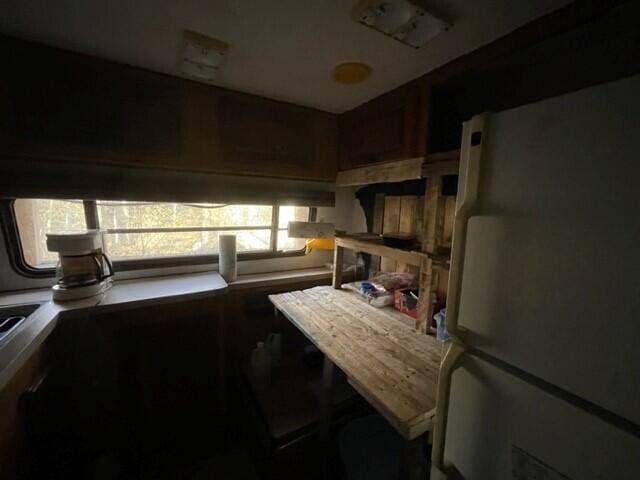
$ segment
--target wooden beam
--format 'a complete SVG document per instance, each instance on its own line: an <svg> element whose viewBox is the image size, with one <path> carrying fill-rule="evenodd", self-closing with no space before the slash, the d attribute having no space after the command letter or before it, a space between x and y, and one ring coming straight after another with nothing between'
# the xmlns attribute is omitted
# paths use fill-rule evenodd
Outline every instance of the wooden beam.
<svg viewBox="0 0 640 480"><path fill-rule="evenodd" d="M384 193L375 193L372 228L372 233L379 234L383 233L383 224L385 204L385 197ZM371 260L370 271L381 271L381 257L376 255L372 255Z"/></svg>
<svg viewBox="0 0 640 480"><path fill-rule="evenodd" d="M382 233L395 233L399 232L399 227L401 203L401 197L397 196L386 196L385 200ZM397 266L395 261L392 259L383 257L381 260L381 270L387 272L396 271Z"/></svg>
<svg viewBox="0 0 640 480"><path fill-rule="evenodd" d="M379 183L386 183L407 181L422 178L422 166L424 162L424 157L417 157L397 161L366 166L338 172L336 182L337 187L355 186Z"/></svg>
<svg viewBox="0 0 640 480"><path fill-rule="evenodd" d="M402 233L414 234L415 230L417 205L418 196L401 196L400 209L399 226L398 231ZM396 266L396 271L405 272L410 271L413 267L403 263L398 263Z"/></svg>
<svg viewBox="0 0 640 480"><path fill-rule="evenodd" d="M342 278L344 267L344 249L336 243L334 250L334 259L332 285L334 289L340 289L342 284Z"/></svg>
<svg viewBox="0 0 640 480"><path fill-rule="evenodd" d="M444 161L433 163L428 163L423 166L422 171L422 175L427 178L435 176L452 175L459 175L459 160L450 160L448 161Z"/></svg>
<svg viewBox="0 0 640 480"><path fill-rule="evenodd" d="M336 250L340 247L348 248L354 250L381 256L406 264L419 266L424 259L428 259L427 254L416 251L405 250L389 247L381 244L350 237L336 237Z"/></svg>
<svg viewBox="0 0 640 480"><path fill-rule="evenodd" d="M460 155L460 149L456 149L454 150L439 152L429 153L426 158L426 164L445 162L454 161L459 161Z"/></svg>
<svg viewBox="0 0 640 480"><path fill-rule="evenodd" d="M438 248L442 245L443 241L444 223L444 212L445 200L441 193L442 191L442 176L435 176L427 179L427 188L425 196L425 236L423 240L423 250L430 253L436 253Z"/></svg>

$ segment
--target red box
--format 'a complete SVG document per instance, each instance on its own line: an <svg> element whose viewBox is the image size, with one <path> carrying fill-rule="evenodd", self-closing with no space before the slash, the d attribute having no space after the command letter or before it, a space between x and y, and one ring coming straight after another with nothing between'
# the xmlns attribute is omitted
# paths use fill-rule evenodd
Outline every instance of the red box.
<svg viewBox="0 0 640 480"><path fill-rule="evenodd" d="M411 294L412 291L417 297L418 290L403 289L399 290L394 290L394 307L401 312L413 318L417 318L417 300Z"/></svg>

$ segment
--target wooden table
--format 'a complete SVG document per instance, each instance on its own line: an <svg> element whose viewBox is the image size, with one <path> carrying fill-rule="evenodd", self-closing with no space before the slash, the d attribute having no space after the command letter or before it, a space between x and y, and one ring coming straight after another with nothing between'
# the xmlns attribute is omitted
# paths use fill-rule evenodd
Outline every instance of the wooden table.
<svg viewBox="0 0 640 480"><path fill-rule="evenodd" d="M441 344L432 337L422 334L409 326L411 319L390 307L381 309L371 306L354 293L326 286L268 296L276 309L289 319L325 356L324 380L325 386L325 398L322 403L324 420L320 430L321 436L327 436L330 422L330 393L332 369L334 364L344 372L355 389L407 440L409 448L415 450L416 440L422 440L421 436L430 430L435 412L436 390L442 349Z"/></svg>

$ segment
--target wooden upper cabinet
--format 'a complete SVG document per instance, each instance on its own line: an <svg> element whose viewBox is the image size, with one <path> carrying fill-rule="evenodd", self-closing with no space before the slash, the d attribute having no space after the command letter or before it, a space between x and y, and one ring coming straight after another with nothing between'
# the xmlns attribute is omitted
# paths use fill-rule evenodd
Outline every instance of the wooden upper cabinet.
<svg viewBox="0 0 640 480"><path fill-rule="evenodd" d="M135 164L165 164L177 161L181 153L182 93L180 84L169 77L95 59L85 56L18 42L11 42L13 49L3 43L3 55L8 61L2 78L6 86L5 113L9 116L6 125L8 139L2 153L58 160L80 160L101 162Z"/></svg>
<svg viewBox="0 0 640 480"><path fill-rule="evenodd" d="M334 181L337 170L337 116L332 114L252 95L190 82L185 92L185 154L184 163L195 169L228 174L272 176L276 177Z"/></svg>
<svg viewBox="0 0 640 480"><path fill-rule="evenodd" d="M0 37L0 48L6 67L0 74L0 156L108 164L201 171L215 173L267 176L334 181L337 170L337 116L311 109L176 78L52 48Z"/></svg>
<svg viewBox="0 0 640 480"><path fill-rule="evenodd" d="M220 146L220 158L221 166L231 168L234 172L249 174L260 172L269 175L287 177L327 179L334 180L337 170L337 137L336 133L337 119L332 115L315 110L294 105L236 92L226 91L220 98L218 114Z"/></svg>
<svg viewBox="0 0 640 480"><path fill-rule="evenodd" d="M429 89L426 83L421 80L412 82L377 98L340 116L340 169L344 170L374 163L422 156L426 154L428 99Z"/></svg>

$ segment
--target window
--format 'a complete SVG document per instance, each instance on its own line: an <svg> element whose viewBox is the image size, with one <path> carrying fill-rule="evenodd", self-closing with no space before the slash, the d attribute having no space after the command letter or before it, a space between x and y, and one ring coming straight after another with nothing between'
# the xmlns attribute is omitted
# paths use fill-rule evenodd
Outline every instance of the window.
<svg viewBox="0 0 640 480"><path fill-rule="evenodd" d="M218 236L221 232L236 234L239 259L259 258L302 253L305 240L288 238L287 225L289 221L309 220L316 209L294 206L165 203L151 202L61 200L45 199L18 199L8 205L9 219L13 220L15 241L18 255L12 255L22 272L50 270L57 262L57 255L46 249L46 234L88 228L99 228L105 232L105 249L119 270L150 267L213 262L217 260L218 248Z"/></svg>

